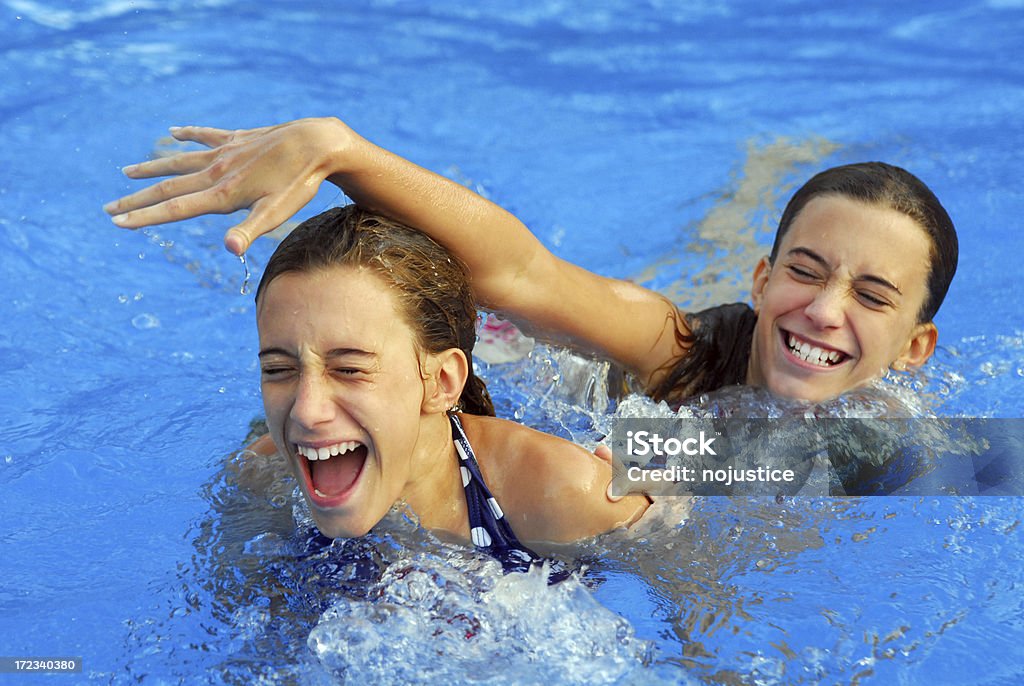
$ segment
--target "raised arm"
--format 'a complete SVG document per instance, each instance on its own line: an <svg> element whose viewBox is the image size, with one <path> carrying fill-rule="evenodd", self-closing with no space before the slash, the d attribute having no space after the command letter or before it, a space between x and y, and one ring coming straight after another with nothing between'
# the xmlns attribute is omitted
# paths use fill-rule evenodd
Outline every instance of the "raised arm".
<svg viewBox="0 0 1024 686"><path fill-rule="evenodd" d="M105 206L119 226L130 228L175 221L209 213L228 213L248 208L250 215L226 233L225 246L240 255L255 238L276 228L311 200L324 179L332 181L358 203L421 230L443 244L469 266L476 295L483 306L501 312L533 334L610 358L627 368L649 385L657 380L659 369L682 352L676 341L676 309L666 298L634 284L593 274L552 255L516 217L463 186L420 167L365 140L336 118L301 120L273 127L242 131L187 127L171 130L176 139L210 145L210 150L184 153L127 167L124 172L132 178L172 177Z"/></svg>

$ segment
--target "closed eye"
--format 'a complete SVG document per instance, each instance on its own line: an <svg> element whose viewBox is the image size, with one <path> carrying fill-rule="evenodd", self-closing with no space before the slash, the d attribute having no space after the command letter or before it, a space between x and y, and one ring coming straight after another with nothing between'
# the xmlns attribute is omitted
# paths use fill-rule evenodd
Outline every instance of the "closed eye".
<svg viewBox="0 0 1024 686"><path fill-rule="evenodd" d="M877 308L882 308L891 306L890 302L869 292L863 291L857 291L857 297L868 304L870 306Z"/></svg>
<svg viewBox="0 0 1024 686"><path fill-rule="evenodd" d="M788 269L792 275L801 280L815 280L819 278L817 273L805 267L798 265L788 265Z"/></svg>
<svg viewBox="0 0 1024 686"><path fill-rule="evenodd" d="M285 374L294 371L294 367L265 367L261 369L261 373L266 376L277 376Z"/></svg>

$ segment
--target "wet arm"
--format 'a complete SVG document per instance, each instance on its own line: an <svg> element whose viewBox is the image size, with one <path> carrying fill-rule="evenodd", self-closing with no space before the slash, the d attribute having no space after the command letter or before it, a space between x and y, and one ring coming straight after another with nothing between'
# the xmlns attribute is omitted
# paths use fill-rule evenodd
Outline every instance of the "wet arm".
<svg viewBox="0 0 1024 686"><path fill-rule="evenodd" d="M681 353L675 339L675 309L668 300L641 286L593 274L554 256L516 217L463 186L420 167L365 140L336 118L301 120L273 127L243 131L187 127L172 131L176 138L211 146L210 150L185 153L125 168L131 178L173 177L105 206L118 225L129 228L174 221L207 213L226 213L249 207L250 215L228 232L225 242L230 251L241 254L255 238L276 228L310 201L325 178L333 182L358 203L414 227L438 240L467 264L471 272L474 291L482 305L505 314L534 334L615 360L651 386L661 366Z"/></svg>
<svg viewBox="0 0 1024 686"><path fill-rule="evenodd" d="M468 265L474 290L481 305L503 313L532 334L613 359L649 383L659 367L680 353L675 342L675 308L668 300L651 291L631 283L599 276L556 257L514 215L461 185L425 169L361 139L354 144L356 152L343 152L330 167L341 170L328 177L357 202L428 233Z"/></svg>

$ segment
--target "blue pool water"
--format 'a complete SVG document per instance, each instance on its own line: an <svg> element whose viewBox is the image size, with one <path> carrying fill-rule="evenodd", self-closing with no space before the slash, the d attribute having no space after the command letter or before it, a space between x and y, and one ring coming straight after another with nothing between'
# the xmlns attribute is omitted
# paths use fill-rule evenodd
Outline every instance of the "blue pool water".
<svg viewBox="0 0 1024 686"><path fill-rule="evenodd" d="M212 217L141 233L120 232L100 212L102 203L135 188L117 170L154 152L168 125L256 126L308 115L338 115L375 142L470 185L521 216L551 249L595 271L647 281L688 306L744 298L747 276L793 183L830 164L872 158L907 166L931 185L953 216L961 236L961 268L938 320L941 349L915 387L938 415L1024 418L1024 312L1014 288L1024 247L1018 153L1024 146L1024 68L1017 59L1024 22L1022 2L664 2L538 3L378 0L165 2L0 0L0 322L0 543L0 656L81 656L85 669L66 683L304 683L475 680L485 683L1019 683L1024 677L1024 562L1020 498L704 499L689 517L599 541L560 563L578 571L569 581L549 587L542 573L502 575L491 561L433 540L403 520L390 521L368 539L324 546L307 535L308 520L276 466L232 458L260 416L252 299L238 294L243 270L220 246L229 218ZM542 348L527 363L485 370L503 413L587 441L608 415L592 396L578 408L554 375L571 363ZM266 240L248 255L258 272L273 246ZM308 213L343 200L325 189Z"/></svg>

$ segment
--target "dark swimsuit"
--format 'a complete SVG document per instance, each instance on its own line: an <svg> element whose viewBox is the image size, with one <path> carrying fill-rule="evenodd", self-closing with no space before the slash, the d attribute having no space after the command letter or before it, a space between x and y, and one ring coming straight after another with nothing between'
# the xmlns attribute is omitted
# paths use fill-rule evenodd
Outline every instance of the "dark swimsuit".
<svg viewBox="0 0 1024 686"><path fill-rule="evenodd" d="M466 497L471 538L474 545L504 561L510 559L521 562L531 562L539 557L518 540L497 502L484 482L481 472L472 447L456 414L449 413L454 441L459 460L461 475Z"/></svg>

